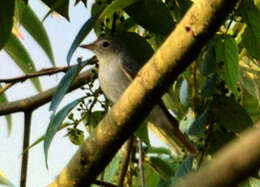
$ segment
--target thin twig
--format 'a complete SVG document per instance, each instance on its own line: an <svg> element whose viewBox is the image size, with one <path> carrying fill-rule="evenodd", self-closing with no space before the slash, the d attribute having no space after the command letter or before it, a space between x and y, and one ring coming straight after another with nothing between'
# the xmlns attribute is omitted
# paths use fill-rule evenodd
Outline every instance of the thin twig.
<svg viewBox="0 0 260 187"><path fill-rule="evenodd" d="M98 185L101 185L105 187L118 187L118 186L110 183L96 180L92 183Z"/></svg>
<svg viewBox="0 0 260 187"><path fill-rule="evenodd" d="M139 164L140 174L141 182L141 186L143 187L147 186L145 185L144 172L143 164L144 158L144 154L142 146L142 142L139 138L138 140L139 156Z"/></svg>
<svg viewBox="0 0 260 187"><path fill-rule="evenodd" d="M16 83L10 83L6 85L0 89L0 95L4 93L4 92L15 84Z"/></svg>
<svg viewBox="0 0 260 187"><path fill-rule="evenodd" d="M134 139L134 138L132 135L128 140L126 146L125 152L122 162L122 164L118 179L118 186L121 187L123 186L124 179L127 172L130 158L130 155L132 150Z"/></svg>
<svg viewBox="0 0 260 187"><path fill-rule="evenodd" d="M65 66L63 67L58 67L43 69L39 71L31 73L28 73L28 74L13 78L5 79L0 79L0 82L5 83L13 83L22 82L28 79L43 76L55 74L61 72L65 72L72 66ZM88 64L93 64L98 61L97 60L95 56L88 60Z"/></svg>
<svg viewBox="0 0 260 187"><path fill-rule="evenodd" d="M29 110L24 112L25 119L24 120L24 129L23 146L23 150L24 150L29 146L30 140L31 121L32 114L32 110ZM22 154L21 174L20 183L20 187L26 187L27 172L28 164L29 151L27 151Z"/></svg>

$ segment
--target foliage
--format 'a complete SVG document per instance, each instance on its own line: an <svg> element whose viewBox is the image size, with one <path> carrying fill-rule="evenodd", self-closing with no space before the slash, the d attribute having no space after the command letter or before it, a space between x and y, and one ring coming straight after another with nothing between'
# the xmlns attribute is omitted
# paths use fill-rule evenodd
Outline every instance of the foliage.
<svg viewBox="0 0 260 187"><path fill-rule="evenodd" d="M139 128L135 135L144 142L145 146L144 150L145 156L143 165L145 174L144 178L147 186L167 187L172 185L192 170L197 170L203 161L214 158L214 153L220 149L233 139L239 136L241 132L250 127L260 118L259 102L260 98L260 84L259 80L260 70L259 64L260 60L259 52L260 44L260 18L259 1L243 0L236 8L207 45L193 64L179 76L177 80L163 97L165 104L178 120L181 129L199 149L197 155L191 156L184 151L177 154L166 147L153 147L153 142L149 138L146 122ZM81 28L75 38L67 55L68 64L74 52L88 33L93 29L97 36L110 35L118 37L124 42L128 43L127 47L130 54L142 65L151 57L182 18L193 2L186 0L131 0L127 1L121 0L95 0L92 6L92 15ZM99 87L94 86L95 78L88 83L81 89L85 94L85 98L74 101L57 112L55 111L75 79L85 64L80 59L78 64L70 67L58 86L58 90L52 100L50 109L53 113L46 134L32 145L35 145L44 140L46 160L51 140L61 128L67 128L69 137L72 143L79 145L83 142L84 132L78 129L78 125L83 122L88 132L92 133L111 105ZM44 27L27 4L20 0L10 0L5 5L5 1L0 3L0 25L5 24L5 29L0 28L0 47L8 53L23 72L28 73L36 71L34 67L35 62L31 60L30 54L11 30L15 30L18 22L28 31L50 59L51 64L55 65L50 43ZM142 177L139 172L138 161L139 157L136 138L130 152L131 152L130 161L124 181L124 186L141 186L140 181ZM117 183L126 148L122 148L107 167L103 175L104 180L111 183ZM56 1L42 0L51 9L47 16L54 10L69 21L68 0L60 0ZM252 178L240 186L256 186L258 179ZM33 78L32 82L38 91L42 91L39 78ZM5 95L0 94L0 103L8 103ZM9 128L11 131L11 117L7 116ZM66 118L69 122L66 126L61 125ZM75 113L80 113L80 118L76 117ZM87 0L81 0L86 6ZM81 1L77 0L76 4Z"/></svg>

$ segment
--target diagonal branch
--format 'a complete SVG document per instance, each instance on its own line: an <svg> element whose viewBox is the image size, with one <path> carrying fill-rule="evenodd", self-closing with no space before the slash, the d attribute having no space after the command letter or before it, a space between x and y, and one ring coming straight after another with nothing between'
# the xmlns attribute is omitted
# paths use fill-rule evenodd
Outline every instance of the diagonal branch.
<svg viewBox="0 0 260 187"><path fill-rule="evenodd" d="M207 42L215 33L221 24L235 5L238 0L197 0L190 9L182 20L156 53L141 70L128 88L116 104L112 108L85 142L84 142L68 164L63 170L50 187L61 187L90 186L96 178L104 169L122 145L138 127L140 123L159 100L163 94L172 84L176 79L192 62L198 55L200 51Z"/></svg>
<svg viewBox="0 0 260 187"><path fill-rule="evenodd" d="M55 92L57 87L54 87L36 95L28 98L15 101L7 103L7 104L0 105L0 115L4 115L16 112L20 112L28 110L33 110L45 104L50 101L52 97ZM72 91L84 85L88 81L96 77L96 71L95 69L91 69L84 72L80 73L71 86L69 90L70 91Z"/></svg>

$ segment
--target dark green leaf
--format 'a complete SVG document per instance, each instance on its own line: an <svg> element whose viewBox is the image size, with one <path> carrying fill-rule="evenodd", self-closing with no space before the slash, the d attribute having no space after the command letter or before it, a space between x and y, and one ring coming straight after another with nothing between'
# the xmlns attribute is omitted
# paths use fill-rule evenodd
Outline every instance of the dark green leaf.
<svg viewBox="0 0 260 187"><path fill-rule="evenodd" d="M156 187L175 187L177 185L177 181L180 179L176 177L173 177L171 178L170 179L165 181L166 180L161 179Z"/></svg>
<svg viewBox="0 0 260 187"><path fill-rule="evenodd" d="M95 24L101 12L101 10L99 13L92 16L90 17L92 18L88 19L86 23L82 26L80 30L76 36L71 46L67 55L67 63L70 64L70 61L72 56L76 49L86 36L91 30Z"/></svg>
<svg viewBox="0 0 260 187"><path fill-rule="evenodd" d="M219 129L217 130L212 132L209 137L208 141L207 152L208 154L212 154L219 150L221 148L233 139L235 138L235 134L231 132L223 131L225 130L219 130ZM217 123L216 125L218 125Z"/></svg>
<svg viewBox="0 0 260 187"><path fill-rule="evenodd" d="M52 98L51 104L49 109L51 112L52 110L54 114L56 110L63 97L64 97L72 83L75 79L81 68L81 65L79 64L72 66L67 72L61 80L57 88L55 93Z"/></svg>
<svg viewBox="0 0 260 187"><path fill-rule="evenodd" d="M31 73L36 71L34 64L35 64L31 58L29 54L23 45L20 41L15 35L11 34L8 41L5 46L4 49L8 54L15 62L24 73ZM40 92L42 91L41 85L39 80L40 79L36 78L31 79L31 80L36 89Z"/></svg>
<svg viewBox="0 0 260 187"><path fill-rule="evenodd" d="M232 98L228 97L224 97L220 96L221 97L216 97L215 101L216 103L216 117L220 124L227 129L233 132L238 133L253 125L253 123L250 117L244 108Z"/></svg>
<svg viewBox="0 0 260 187"><path fill-rule="evenodd" d="M150 142L148 132L147 122L143 122L135 132L135 135L141 139L147 146L150 146Z"/></svg>
<svg viewBox="0 0 260 187"><path fill-rule="evenodd" d="M12 127L12 118L10 114L5 116L7 122L8 134L10 135ZM5 94L6 93L2 93L1 95L0 93L0 105L2 105L8 103L8 100ZM0 90L2 88L0 84Z"/></svg>
<svg viewBox="0 0 260 187"><path fill-rule="evenodd" d="M42 0L50 9L50 10L45 16L43 20L45 20L48 15L54 11L58 12L58 13L64 17L69 21L69 12L68 14L69 8L69 0L59 0L55 1L51 0Z"/></svg>
<svg viewBox="0 0 260 187"><path fill-rule="evenodd" d="M128 32L124 32L122 33L118 33L117 36L124 44L128 44L125 46L131 57L133 57L135 60L137 62L142 66L148 61L153 54L154 52L153 50L147 41L136 33Z"/></svg>
<svg viewBox="0 0 260 187"><path fill-rule="evenodd" d="M202 75L207 76L212 73L216 71L216 57L215 50L213 45L212 45L208 47L207 52L203 61L201 65L201 71Z"/></svg>
<svg viewBox="0 0 260 187"><path fill-rule="evenodd" d="M150 158L146 160L149 165L164 179L166 180L174 176L175 172L169 165L169 163L165 160L162 159L158 157L148 157Z"/></svg>
<svg viewBox="0 0 260 187"><path fill-rule="evenodd" d="M217 77L218 76L214 73L215 74L212 74L205 84L202 89L201 95L203 98L213 96L217 94L218 92L216 85Z"/></svg>
<svg viewBox="0 0 260 187"><path fill-rule="evenodd" d="M230 37L226 37L223 42L221 39L219 39L217 40L215 48L216 50L216 58L218 63L223 62L224 62L224 66L222 71L221 72L220 76L226 83L229 88L236 94L238 93L237 84L239 76L238 57L238 48L236 43L234 39Z"/></svg>
<svg viewBox="0 0 260 187"><path fill-rule="evenodd" d="M15 0L1 0L0 3L0 23L1 27L0 32L0 50L2 49L8 40L9 36L10 36L13 24L14 9L15 5Z"/></svg>
<svg viewBox="0 0 260 187"><path fill-rule="evenodd" d="M55 63L52 51L50 42L46 31L43 25L36 15L35 14L32 9L21 0L16 0L17 4L16 5L18 9L18 19L19 21L23 26L37 42L41 47L44 51L50 60L53 66L54 65L55 67Z"/></svg>
<svg viewBox="0 0 260 187"><path fill-rule="evenodd" d="M194 157L192 156L188 156L181 165L176 172L175 177L182 177L188 174L192 169L192 165Z"/></svg>
<svg viewBox="0 0 260 187"><path fill-rule="evenodd" d="M206 108L202 114L192 123L188 131L189 134L195 136L201 135L204 131L208 121L209 112L209 108Z"/></svg>
<svg viewBox="0 0 260 187"><path fill-rule="evenodd" d="M134 4L126 8L125 10L129 16L133 19L139 24L146 29L154 33L161 34L165 36L167 36L172 30L174 26L174 24L171 15L169 11L166 7L165 4L163 4L161 0L145 0L141 1L138 1Z"/></svg>
<svg viewBox="0 0 260 187"><path fill-rule="evenodd" d="M48 150L51 142L54 136L60 128L64 119L65 119L68 114L82 99L83 98L80 98L68 104L63 108L55 115L53 113L53 115L47 129L44 139L44 150L46 162L46 166L48 167L47 161L48 155Z"/></svg>
<svg viewBox="0 0 260 187"><path fill-rule="evenodd" d="M260 18L259 20L260 15L260 11L253 3L253 2L246 0L245 0L241 2L240 9L239 9L243 19L247 24L246 30L244 32L242 36L242 41L245 46L247 50L249 55L255 58L260 59L260 55L259 51L260 47Z"/></svg>

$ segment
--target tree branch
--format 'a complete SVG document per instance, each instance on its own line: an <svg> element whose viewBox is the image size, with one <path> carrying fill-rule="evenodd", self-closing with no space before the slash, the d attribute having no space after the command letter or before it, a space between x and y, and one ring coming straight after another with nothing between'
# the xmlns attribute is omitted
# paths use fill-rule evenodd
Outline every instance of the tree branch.
<svg viewBox="0 0 260 187"><path fill-rule="evenodd" d="M207 187L217 187L236 186L247 178L255 173L260 167L260 145L259 141L260 133L260 128L253 127L245 132L238 138L230 143L217 153L212 161L203 164L203 166L196 173L192 173L187 176L180 181L178 187L188 187L192 186ZM259 122L256 126L260 126Z"/></svg>
<svg viewBox="0 0 260 187"><path fill-rule="evenodd" d="M15 101L0 105L0 115L4 115L16 112L20 112L28 110L33 110L45 104L50 101L52 97L55 92L57 87L54 87L36 95L28 98ZM96 75L96 71L95 69L92 69L85 71L82 73L80 73L71 86L69 90L70 91L72 91L82 86L89 80L93 79Z"/></svg>
<svg viewBox="0 0 260 187"><path fill-rule="evenodd" d="M30 138L31 124L32 110L29 110L24 112L25 119L24 120L24 128L23 145L23 151L28 147L30 142ZM26 187L27 172L28 164L29 151L27 151L22 154L21 175L20 178L20 187Z"/></svg>
<svg viewBox="0 0 260 187"><path fill-rule="evenodd" d="M90 186L96 178L104 169L122 145L138 127L141 121L145 118L156 102L158 102L163 94L171 86L173 82L192 62L198 55L202 48L215 33L221 24L235 5L238 0L197 0L186 14L182 21L178 25L175 30L167 39L155 54L141 70L116 104L112 108L85 142L81 145L79 149L68 164L63 170L50 187L55 187L60 186L65 187L86 186Z"/></svg>

